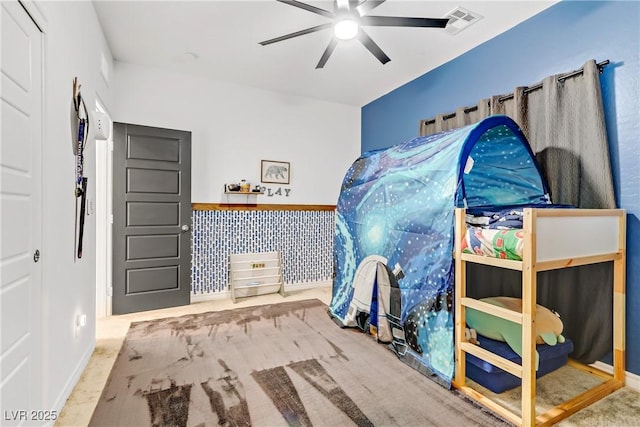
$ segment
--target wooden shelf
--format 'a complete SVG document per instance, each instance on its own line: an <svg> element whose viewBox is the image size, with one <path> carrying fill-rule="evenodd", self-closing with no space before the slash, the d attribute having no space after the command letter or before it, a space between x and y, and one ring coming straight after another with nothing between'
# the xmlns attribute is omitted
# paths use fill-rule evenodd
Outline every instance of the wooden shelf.
<svg viewBox="0 0 640 427"><path fill-rule="evenodd" d="M233 191L226 190L225 192L224 190L224 194L231 195L259 195L264 194L264 191L263 190L259 191Z"/></svg>
<svg viewBox="0 0 640 427"><path fill-rule="evenodd" d="M251 283L244 285L235 285L235 290L243 289L260 288L262 287L277 286L281 285L280 281L275 283L259 283L251 284Z"/></svg>

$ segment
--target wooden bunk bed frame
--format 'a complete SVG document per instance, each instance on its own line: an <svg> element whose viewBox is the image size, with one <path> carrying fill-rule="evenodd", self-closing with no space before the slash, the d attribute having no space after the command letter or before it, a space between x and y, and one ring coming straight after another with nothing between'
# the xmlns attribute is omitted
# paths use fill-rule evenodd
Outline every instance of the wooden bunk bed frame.
<svg viewBox="0 0 640 427"><path fill-rule="evenodd" d="M457 207L455 214L455 372L453 386L465 394L516 425L529 426L554 424L624 386L625 378L625 303L626 215L623 209L546 209L525 208L523 222L524 244L522 261L500 259L461 252L461 242L466 232L465 209ZM570 359L570 365L603 378L604 382L541 414L536 416L535 330L534 326L537 288L537 272L597 263L613 261L613 375ZM469 307L521 324L523 346L522 365L516 364L465 340L465 307ZM491 305L467 296L466 262L481 264L522 271L522 313ZM522 382L521 417L466 384L465 363L466 352L476 356L520 378ZM579 232L585 228L589 230L589 236Z"/></svg>

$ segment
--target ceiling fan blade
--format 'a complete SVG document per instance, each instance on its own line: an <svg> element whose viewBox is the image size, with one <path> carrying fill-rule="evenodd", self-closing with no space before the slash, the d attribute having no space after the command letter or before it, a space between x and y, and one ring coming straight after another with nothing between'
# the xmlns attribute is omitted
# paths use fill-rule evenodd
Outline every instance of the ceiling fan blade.
<svg viewBox="0 0 640 427"><path fill-rule="evenodd" d="M385 0L367 0L357 6L356 9L360 16L364 16L365 15L375 8L379 6L380 4L384 3Z"/></svg>
<svg viewBox="0 0 640 427"><path fill-rule="evenodd" d="M265 46L274 43L289 39L303 35L308 34L328 28L329 28L334 24L330 23L325 23L327 24L323 24L313 27L312 27L292 33L271 39L260 42L258 44Z"/></svg>
<svg viewBox="0 0 640 427"><path fill-rule="evenodd" d="M286 4L306 10L310 12L318 14L332 19L336 16L333 13L323 9L297 1L293 0L276 0L282 3Z"/></svg>
<svg viewBox="0 0 640 427"><path fill-rule="evenodd" d="M330 41L328 45L318 63L316 66L316 69L323 68L332 53L337 45L338 41L334 36Z"/></svg>
<svg viewBox="0 0 640 427"><path fill-rule="evenodd" d="M355 9L361 2L361 0L333 0L333 6L334 14L339 14L343 12L348 12Z"/></svg>
<svg viewBox="0 0 640 427"><path fill-rule="evenodd" d="M383 64L385 64L391 60L374 41L370 37L361 27L358 33L358 39L379 61Z"/></svg>
<svg viewBox="0 0 640 427"><path fill-rule="evenodd" d="M360 19L360 25L381 26L415 27L424 27L445 28L449 20L444 18L424 18L404 17L382 16L362 16Z"/></svg>

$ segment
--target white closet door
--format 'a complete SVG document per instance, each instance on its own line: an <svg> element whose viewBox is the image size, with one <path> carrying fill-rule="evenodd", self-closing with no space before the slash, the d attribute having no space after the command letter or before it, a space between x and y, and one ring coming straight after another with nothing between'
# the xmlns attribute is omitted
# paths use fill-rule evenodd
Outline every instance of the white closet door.
<svg viewBox="0 0 640 427"><path fill-rule="evenodd" d="M1 237L0 262L0 411L2 425L31 425L36 423L30 410L39 410L42 402L42 312L41 298L42 290L41 257L47 254L38 254L42 238L42 158L42 68L43 35L17 1L1 1L0 5L1 31L1 93L0 205L1 209L0 230Z"/></svg>

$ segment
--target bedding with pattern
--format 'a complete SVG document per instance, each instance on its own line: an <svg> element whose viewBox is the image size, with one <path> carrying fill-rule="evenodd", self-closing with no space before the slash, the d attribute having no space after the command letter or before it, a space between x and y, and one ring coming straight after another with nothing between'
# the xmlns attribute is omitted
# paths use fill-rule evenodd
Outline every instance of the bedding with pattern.
<svg viewBox="0 0 640 427"><path fill-rule="evenodd" d="M498 258L514 260L522 260L522 255L523 239L524 233L522 229L491 229L479 227L468 226L467 232L465 238L462 243L462 252Z"/></svg>
<svg viewBox="0 0 640 427"><path fill-rule="evenodd" d="M485 208L467 209L466 219L467 227L467 232L462 243L462 252L491 257L522 261L523 240L524 236L523 225L523 207L548 208L571 208L567 205L547 204L545 205L525 206L489 209Z"/></svg>

